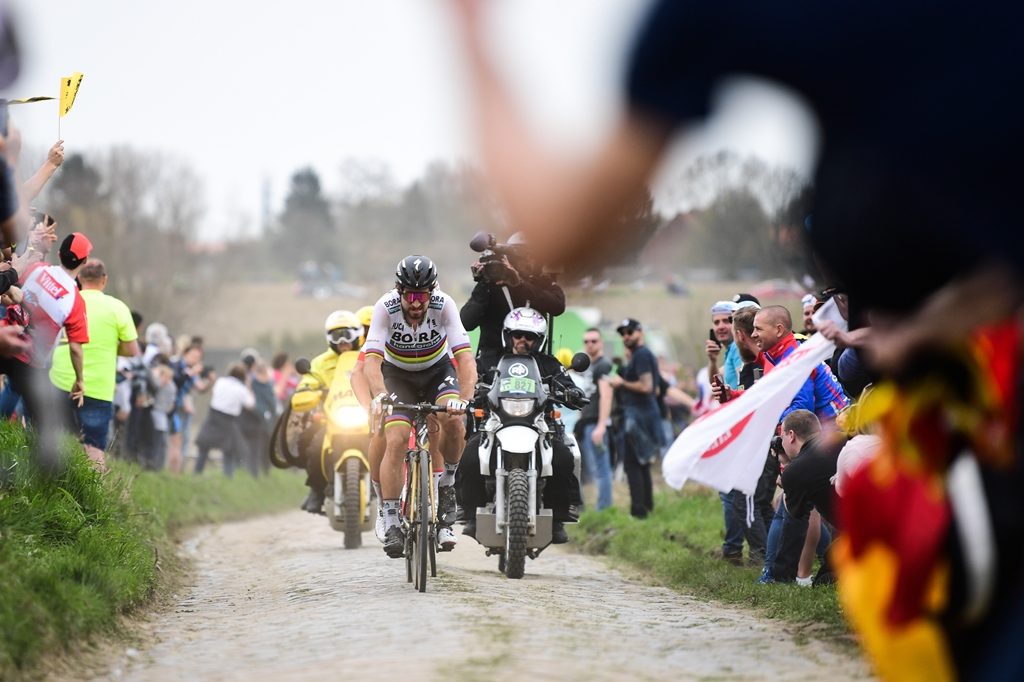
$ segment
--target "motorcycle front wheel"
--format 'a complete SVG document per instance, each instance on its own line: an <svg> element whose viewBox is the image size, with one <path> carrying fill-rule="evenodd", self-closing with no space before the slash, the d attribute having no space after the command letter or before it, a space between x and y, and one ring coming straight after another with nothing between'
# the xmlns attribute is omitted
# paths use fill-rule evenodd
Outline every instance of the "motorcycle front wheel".
<svg viewBox="0 0 1024 682"><path fill-rule="evenodd" d="M343 491L344 495L342 512L344 516L343 526L344 544L344 549L355 549L361 547L361 524L363 515L361 507L360 484L362 476L362 467L360 462L354 455L346 460L344 466L344 472Z"/></svg>
<svg viewBox="0 0 1024 682"><path fill-rule="evenodd" d="M511 579L520 579L524 576L529 526L530 507L529 500L529 484L526 470L514 469L508 472L506 481L507 489L506 543L505 558L505 575Z"/></svg>

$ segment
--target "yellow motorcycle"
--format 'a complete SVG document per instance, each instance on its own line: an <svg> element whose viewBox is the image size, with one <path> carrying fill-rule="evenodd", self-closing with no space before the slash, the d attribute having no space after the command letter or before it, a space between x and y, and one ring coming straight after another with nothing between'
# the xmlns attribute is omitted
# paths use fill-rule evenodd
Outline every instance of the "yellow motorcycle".
<svg viewBox="0 0 1024 682"><path fill-rule="evenodd" d="M325 480L329 481L324 502L324 510L332 529L343 532L345 549L359 548L362 532L372 530L377 514L377 501L372 494L368 456L369 432L367 413L356 398L350 383L350 376L359 354L353 350L339 355L332 382L328 387L324 379L311 372L309 360L299 359L295 364L296 370L307 377L306 386L295 390L290 401L290 413L308 424L305 428L316 428L318 421L324 430L319 455L319 465ZM283 415L282 422L289 416Z"/></svg>

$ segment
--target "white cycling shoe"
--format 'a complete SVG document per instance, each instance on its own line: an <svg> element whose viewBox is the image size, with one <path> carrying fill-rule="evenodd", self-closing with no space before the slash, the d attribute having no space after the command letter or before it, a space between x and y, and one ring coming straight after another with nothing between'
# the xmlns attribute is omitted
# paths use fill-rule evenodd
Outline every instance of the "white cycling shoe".
<svg viewBox="0 0 1024 682"><path fill-rule="evenodd" d="M455 547L457 541L454 533L450 527L446 526L440 526L437 532L437 538L439 547L439 551L445 552L452 551Z"/></svg>
<svg viewBox="0 0 1024 682"><path fill-rule="evenodd" d="M387 527L384 515L384 511L382 506L378 506L378 512L374 530L376 537L380 543L384 544Z"/></svg>

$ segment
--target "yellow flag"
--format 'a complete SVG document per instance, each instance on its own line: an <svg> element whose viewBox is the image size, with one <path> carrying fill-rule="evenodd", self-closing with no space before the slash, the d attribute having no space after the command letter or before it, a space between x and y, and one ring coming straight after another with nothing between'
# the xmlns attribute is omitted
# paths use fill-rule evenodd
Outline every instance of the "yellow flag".
<svg viewBox="0 0 1024 682"><path fill-rule="evenodd" d="M60 117L64 117L71 109L83 77L82 72L75 72L70 76L61 78L60 97Z"/></svg>

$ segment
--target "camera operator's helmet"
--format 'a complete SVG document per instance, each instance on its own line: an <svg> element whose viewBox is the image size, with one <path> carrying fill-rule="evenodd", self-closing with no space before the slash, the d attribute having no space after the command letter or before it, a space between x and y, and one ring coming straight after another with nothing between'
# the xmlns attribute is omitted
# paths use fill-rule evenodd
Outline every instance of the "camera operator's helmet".
<svg viewBox="0 0 1024 682"><path fill-rule="evenodd" d="M538 336L538 343L533 347L539 350L543 345L547 332L547 324L545 318L535 309L528 307L520 307L509 312L504 319L502 334L505 350L512 350L512 333L516 331L532 333Z"/></svg>
<svg viewBox="0 0 1024 682"><path fill-rule="evenodd" d="M437 269L430 259L421 255L409 255L400 261L396 269L396 282L402 288L418 290L430 290L436 285L437 277Z"/></svg>
<svg viewBox="0 0 1024 682"><path fill-rule="evenodd" d="M363 327L355 314L346 310L338 310L331 313L327 318L324 325L327 343L333 348L344 341L352 344L352 350L360 349L364 340L364 332Z"/></svg>

